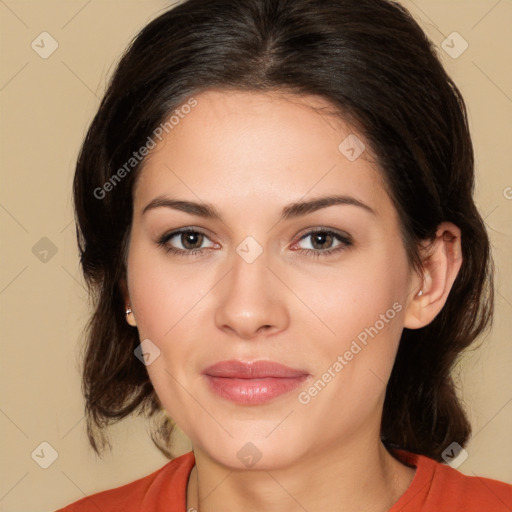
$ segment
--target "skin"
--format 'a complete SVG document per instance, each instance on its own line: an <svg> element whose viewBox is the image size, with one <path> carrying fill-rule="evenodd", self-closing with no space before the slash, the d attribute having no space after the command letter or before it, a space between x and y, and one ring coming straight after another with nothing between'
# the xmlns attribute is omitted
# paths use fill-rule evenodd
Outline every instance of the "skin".
<svg viewBox="0 0 512 512"><path fill-rule="evenodd" d="M380 441L380 424L385 391L403 327L418 328L430 323L443 306L461 263L460 232L453 224L442 223L433 244L423 250L424 264L421 274L411 270L400 233L399 220L367 142L365 151L353 163L341 153L337 146L352 132L364 141L347 123L312 108L330 106L320 97L209 90L195 96L198 104L152 151L139 175L134 194L134 210L127 261L126 301L134 310L127 320L139 329L140 340L151 339L161 353L146 369L165 410L192 441L196 462L187 488L187 506L204 511L364 511L388 511L410 484L415 472L390 455ZM213 394L200 373L212 363L229 359L274 361L307 371L311 376L298 389L260 405L239 405ZM299 403L297 394L310 388L350 347L353 340L397 303L402 307L349 363L307 404ZM294 219L280 220L281 209L289 204L336 193L356 198L374 211L350 204L330 206ZM222 222L162 206L142 212L149 203L160 196L212 204L222 214ZM165 243L177 249L204 248L203 254L179 257L157 244L162 235L188 226L206 234L189 243L178 235ZM235 251L248 235L255 239L263 252L250 264ZM324 227L350 236L353 243L347 247L335 237L315 244L310 230ZM248 469L236 455L249 442L256 446L262 458ZM342 246L343 250L314 258L304 251L319 253Z"/></svg>

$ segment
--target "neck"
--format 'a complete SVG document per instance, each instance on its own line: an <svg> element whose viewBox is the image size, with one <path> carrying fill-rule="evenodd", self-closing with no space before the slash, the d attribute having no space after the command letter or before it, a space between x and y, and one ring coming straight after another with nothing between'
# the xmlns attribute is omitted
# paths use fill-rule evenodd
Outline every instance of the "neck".
<svg viewBox="0 0 512 512"><path fill-rule="evenodd" d="M354 443L318 450L300 458L293 465L273 470L239 470L220 465L203 451L194 448L196 463L190 475L187 493L187 511L194 509L200 512L233 512L241 510L252 512L264 510L270 512L303 512L307 510L335 510L339 512L369 511L384 512L390 509L411 483L415 470L401 463L391 456L379 440L371 443L363 437L359 443Z"/></svg>

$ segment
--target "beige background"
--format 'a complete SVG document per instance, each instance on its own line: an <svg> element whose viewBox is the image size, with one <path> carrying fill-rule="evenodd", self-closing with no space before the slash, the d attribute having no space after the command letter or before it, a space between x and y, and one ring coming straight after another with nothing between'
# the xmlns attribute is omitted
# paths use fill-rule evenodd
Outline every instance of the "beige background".
<svg viewBox="0 0 512 512"><path fill-rule="evenodd" d="M70 194L76 152L101 98L105 83L125 46L141 27L171 4L163 1L29 1L0 0L1 50L0 103L1 113L1 164L0 221L3 243L0 285L2 340L0 419L2 439L0 490L0 512L50 511L92 493L129 482L151 472L167 462L150 441L141 418L131 419L111 429L115 451L98 461L86 442L78 365L79 335L88 315L87 298L78 269ZM473 423L474 435L467 449L469 456L458 470L512 482L512 388L511 384L512 348L510 341L512 311L511 262L512 246L512 171L512 66L512 1L476 0L467 1L409 0L403 2L412 11L439 49L441 57L467 100L475 146L478 177L477 201L491 234L497 271L497 312L494 326L481 348L466 355L456 376ZM456 30L470 46L455 60L442 49L442 41ZM45 30L58 42L58 49L45 60L30 45ZM59 454L57 460L44 470L30 456L44 440ZM46 254L47 262L40 261L47 241L39 242L44 236L50 240L58 252ZM179 454L190 449L184 438L177 448Z"/></svg>

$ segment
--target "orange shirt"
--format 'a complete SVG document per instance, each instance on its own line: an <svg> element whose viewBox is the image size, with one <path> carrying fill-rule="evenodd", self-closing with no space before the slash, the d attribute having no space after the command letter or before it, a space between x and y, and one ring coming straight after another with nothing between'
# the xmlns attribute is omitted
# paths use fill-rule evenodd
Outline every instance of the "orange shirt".
<svg viewBox="0 0 512 512"><path fill-rule="evenodd" d="M417 468L411 485L388 512L512 512L512 485L491 479L465 475L450 467L423 456L399 450L397 454L403 462ZM55 512L186 512L186 493L188 478L195 463L194 455L192 451L174 459L156 471L131 483L86 497Z"/></svg>

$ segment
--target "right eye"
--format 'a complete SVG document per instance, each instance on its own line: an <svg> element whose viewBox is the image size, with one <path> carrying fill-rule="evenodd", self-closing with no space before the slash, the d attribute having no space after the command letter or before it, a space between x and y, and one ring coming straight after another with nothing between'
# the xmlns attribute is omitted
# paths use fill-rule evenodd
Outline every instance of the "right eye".
<svg viewBox="0 0 512 512"><path fill-rule="evenodd" d="M188 256L203 253L205 248L201 248L204 240L208 238L205 233L188 228L173 231L164 235L158 240L157 244L165 250L180 256ZM174 244L182 245L181 247L175 248ZM212 243L209 247L213 247L216 245Z"/></svg>

